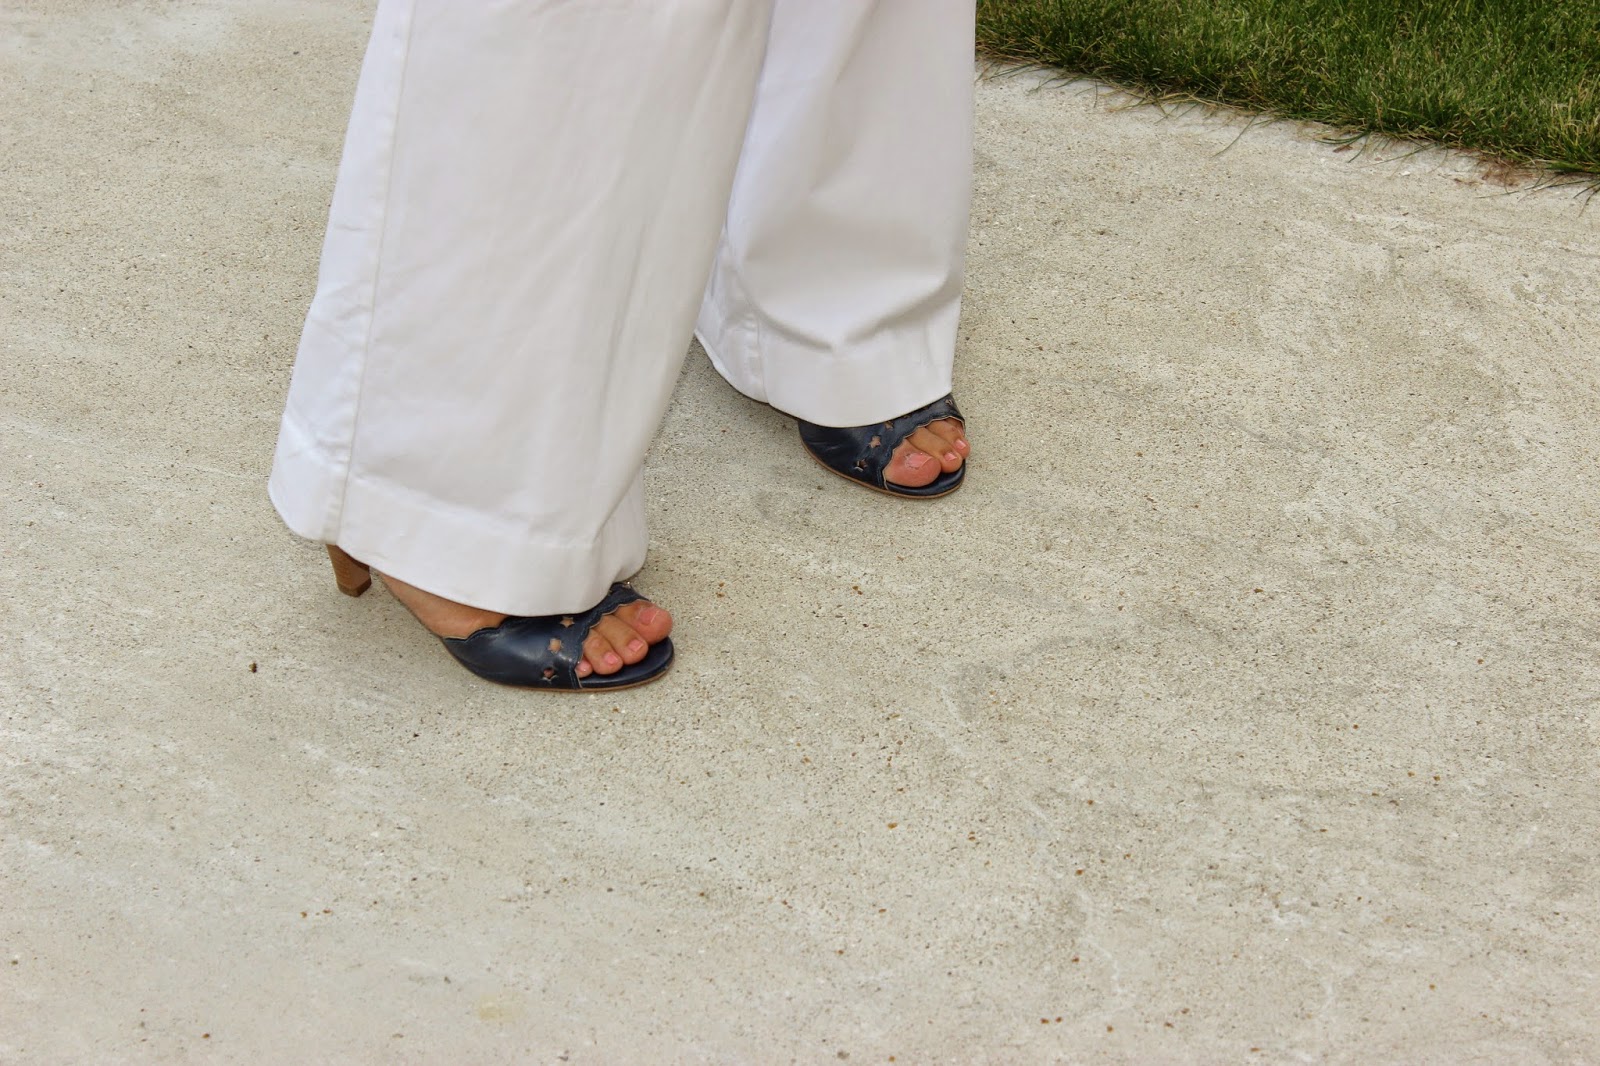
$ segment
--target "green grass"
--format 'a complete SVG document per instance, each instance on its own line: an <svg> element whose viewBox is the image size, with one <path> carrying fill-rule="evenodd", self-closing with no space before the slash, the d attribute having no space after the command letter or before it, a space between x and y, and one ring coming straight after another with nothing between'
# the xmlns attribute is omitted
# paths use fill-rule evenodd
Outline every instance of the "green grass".
<svg viewBox="0 0 1600 1066"><path fill-rule="evenodd" d="M1526 164L1600 175L1600 0L978 0L979 48L993 57L1042 64L1116 83L1153 96L1195 98L1326 123L1347 130L1434 141Z"/></svg>

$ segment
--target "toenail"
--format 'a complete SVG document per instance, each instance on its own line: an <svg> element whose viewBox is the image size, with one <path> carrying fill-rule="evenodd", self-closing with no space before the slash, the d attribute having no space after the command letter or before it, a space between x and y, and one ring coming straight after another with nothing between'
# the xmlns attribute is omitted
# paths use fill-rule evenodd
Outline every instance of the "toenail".
<svg viewBox="0 0 1600 1066"><path fill-rule="evenodd" d="M607 652L603 657L604 664L610 667L620 666L622 662L620 658L613 652Z"/></svg>
<svg viewBox="0 0 1600 1066"><path fill-rule="evenodd" d="M954 451L946 452L943 458L947 461L957 461L961 457Z"/></svg>
<svg viewBox="0 0 1600 1066"><path fill-rule="evenodd" d="M637 654L646 651L648 646L643 640L635 638L628 643L627 648L629 652Z"/></svg>
<svg viewBox="0 0 1600 1066"><path fill-rule="evenodd" d="M576 672L579 677L586 677L594 670L587 660L581 660L577 668Z"/></svg>
<svg viewBox="0 0 1600 1066"><path fill-rule="evenodd" d="M918 469L924 466L931 461L931 457L925 453L918 452L907 457L906 461L906 465L913 469Z"/></svg>
<svg viewBox="0 0 1600 1066"><path fill-rule="evenodd" d="M662 612L659 608L652 605L644 608L638 614L638 621L642 624L649 625L654 624L659 618Z"/></svg>
<svg viewBox="0 0 1600 1066"><path fill-rule="evenodd" d="M956 441L954 447L959 451L967 451L970 447L967 441L963 439Z"/></svg>

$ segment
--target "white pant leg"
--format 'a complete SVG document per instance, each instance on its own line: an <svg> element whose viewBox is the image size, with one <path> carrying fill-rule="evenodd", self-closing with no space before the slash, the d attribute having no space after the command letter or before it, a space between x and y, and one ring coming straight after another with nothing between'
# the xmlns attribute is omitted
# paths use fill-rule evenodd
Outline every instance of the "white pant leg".
<svg viewBox="0 0 1600 1066"><path fill-rule="evenodd" d="M518 615L585 609L643 564L647 542L638 474L681 364L716 244L766 42L771 0L470 0L380 0L335 191L318 287L301 342L270 482L270 495L289 526L301 536L337 544L385 572L456 601Z"/></svg>
<svg viewBox="0 0 1600 1066"><path fill-rule="evenodd" d="M950 392L970 203L974 0L776 0L767 52L721 243L696 330L720 372L737 390L811 422L836 426L864 425L912 411Z"/></svg>

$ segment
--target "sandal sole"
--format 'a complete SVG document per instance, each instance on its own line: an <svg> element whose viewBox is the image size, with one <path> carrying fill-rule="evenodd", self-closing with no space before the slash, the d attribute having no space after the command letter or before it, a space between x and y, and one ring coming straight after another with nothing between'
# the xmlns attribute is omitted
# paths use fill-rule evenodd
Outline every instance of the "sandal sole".
<svg viewBox="0 0 1600 1066"><path fill-rule="evenodd" d="M851 483L894 498L913 500L927 500L943 498L955 492L961 488L965 480L964 474L954 485L941 492L925 493L906 492L885 488L853 477L836 469L825 462L809 449L803 446L803 450L818 466L837 477Z"/></svg>
<svg viewBox="0 0 1600 1066"><path fill-rule="evenodd" d="M675 656L665 666L649 676L629 682L597 686L583 686L576 688L561 688L525 685L483 677L474 673L473 676L501 687L514 689L520 692L538 692L555 695L568 695L599 694L624 691L643 687L661 679L671 672L675 661Z"/></svg>
<svg viewBox="0 0 1600 1066"><path fill-rule="evenodd" d="M675 648L668 637L648 651L644 663L665 644L667 655L664 661L647 675L632 680L606 684L581 684L576 687L561 687L539 684L528 684L510 680L504 680L481 673L458 659L454 660L475 677L502 687L515 689L521 692L537 692L553 694L594 694L623 691L644 686L661 679L670 672L676 660ZM632 667L625 666L619 673L624 673ZM595 677L616 675L590 675Z"/></svg>

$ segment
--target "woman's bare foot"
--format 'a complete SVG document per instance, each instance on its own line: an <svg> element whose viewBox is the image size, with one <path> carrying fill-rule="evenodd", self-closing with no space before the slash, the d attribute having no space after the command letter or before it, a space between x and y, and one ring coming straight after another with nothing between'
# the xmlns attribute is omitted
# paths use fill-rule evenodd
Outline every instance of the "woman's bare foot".
<svg viewBox="0 0 1600 1066"><path fill-rule="evenodd" d="M650 646L666 638L672 629L672 619L667 611L645 599L621 606L601 619L590 631L584 643L584 656L577 668L578 677L586 677L593 673L609 675L644 658ZM483 629L498 626L508 616L454 602L386 575L380 575L389 591L433 634L447 638L461 638Z"/></svg>
<svg viewBox="0 0 1600 1066"><path fill-rule="evenodd" d="M883 474L886 481L912 488L919 488L930 484L943 474L956 472L962 466L970 451L962 423L954 418L938 420L915 431L896 448Z"/></svg>

